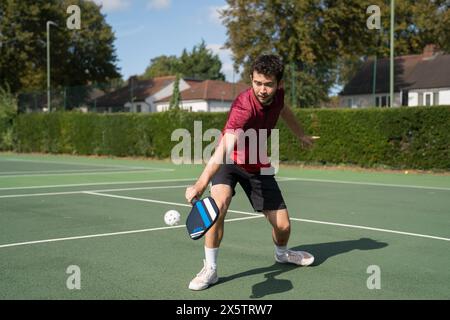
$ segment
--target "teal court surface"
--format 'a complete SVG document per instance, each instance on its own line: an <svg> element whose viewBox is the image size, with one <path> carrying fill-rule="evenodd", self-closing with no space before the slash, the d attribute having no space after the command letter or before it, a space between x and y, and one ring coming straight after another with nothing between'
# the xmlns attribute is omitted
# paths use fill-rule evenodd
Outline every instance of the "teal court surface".
<svg viewBox="0 0 450 320"><path fill-rule="evenodd" d="M291 248L309 251L316 257L315 264L306 268L274 263L270 226L263 216L253 211L242 189L238 187L226 219L225 234L219 255L219 283L204 291L195 292L188 290L188 282L202 269L203 241L191 241L183 224L189 211L184 195L185 188L196 180L202 169L199 165L174 165L169 162L151 160L2 153L0 157L0 299L158 299L162 300L233 299L262 299L285 300L312 299L450 299L450 175L390 173L293 167L281 167L277 175L292 221ZM170 209L178 210L182 216L182 224L173 227L164 224L163 214Z"/></svg>

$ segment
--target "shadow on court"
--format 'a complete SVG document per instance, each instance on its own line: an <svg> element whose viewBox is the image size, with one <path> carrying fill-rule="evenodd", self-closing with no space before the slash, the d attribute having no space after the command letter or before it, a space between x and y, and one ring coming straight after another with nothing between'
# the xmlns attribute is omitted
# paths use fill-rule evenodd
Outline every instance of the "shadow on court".
<svg viewBox="0 0 450 320"><path fill-rule="evenodd" d="M312 266L317 266L325 262L329 258L341 254L355 250L371 250L380 249L389 245L387 243L381 242L368 238L361 238L357 240L352 240L333 242L314 244L300 245L291 249L298 251L305 251L309 252L315 256L315 260Z"/></svg>
<svg viewBox="0 0 450 320"><path fill-rule="evenodd" d="M226 277L221 277L220 281L217 285L243 277L259 274L264 274L265 280L252 286L252 293L250 298L262 298L268 295L285 292L293 289L292 281L284 279L277 279L276 277L284 273L299 267L291 264L284 264L274 263L273 265L254 269L243 272ZM380 249L389 245L386 243L367 238L359 238L361 239L315 244L310 244L297 246L290 249L301 251L305 251L309 252L315 256L315 261L309 268L318 266L325 262L328 258L355 250L371 250Z"/></svg>

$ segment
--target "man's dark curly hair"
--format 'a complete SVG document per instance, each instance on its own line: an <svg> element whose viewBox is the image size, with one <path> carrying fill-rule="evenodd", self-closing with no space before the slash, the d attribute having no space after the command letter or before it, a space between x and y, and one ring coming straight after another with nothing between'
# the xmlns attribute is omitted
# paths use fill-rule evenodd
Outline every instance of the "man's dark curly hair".
<svg viewBox="0 0 450 320"><path fill-rule="evenodd" d="M281 60L277 55L269 54L265 54L258 57L253 63L251 71L251 76L253 76L253 72L255 71L266 76L275 76L278 83L282 79L284 70L284 66Z"/></svg>

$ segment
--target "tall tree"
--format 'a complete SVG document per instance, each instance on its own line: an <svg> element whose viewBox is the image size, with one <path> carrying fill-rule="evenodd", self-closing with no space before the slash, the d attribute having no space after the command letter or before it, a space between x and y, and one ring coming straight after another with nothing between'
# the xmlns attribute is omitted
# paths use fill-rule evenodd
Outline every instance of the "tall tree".
<svg viewBox="0 0 450 320"><path fill-rule="evenodd" d="M181 100L180 92L179 87L180 78L180 74L177 74L176 81L175 79L173 91L170 102L169 109L179 109L180 100Z"/></svg>
<svg viewBox="0 0 450 320"><path fill-rule="evenodd" d="M115 53L114 42L115 38L111 28L105 21L105 16L101 14L100 7L90 0L4 0L0 2L0 87L8 83L12 92L16 92L34 89L45 89L46 83L46 23L50 20L57 23L59 27L52 26L50 34L51 42L51 78L53 86L82 86L92 82L101 82L120 77L116 64L117 58ZM66 22L70 15L66 10L71 5L78 5L81 10L81 30L71 30L66 27Z"/></svg>
<svg viewBox="0 0 450 320"><path fill-rule="evenodd" d="M294 96L294 104L304 107L318 105L321 100L326 100L330 88L339 79L345 80L358 65L358 60L374 54L385 56L389 53L388 39L389 35L390 0L348 0L344 1L328 0L227 0L228 6L222 13L223 22L227 28L228 38L226 46L233 51L236 66L244 66L243 79L248 78L249 65L258 54L271 52L279 54L287 65L285 81L288 94ZM396 0L396 55L417 53L428 43L433 42L444 48L449 48L448 15L449 0L430 1L426 0L411 1L407 0ZM366 11L369 6L374 4L380 6L382 17L382 31L376 32L367 28L366 22L369 17ZM345 63L349 63L351 67L347 68Z"/></svg>
<svg viewBox="0 0 450 320"><path fill-rule="evenodd" d="M147 68L143 75L140 76L141 79L150 79L156 77L170 75L174 75L178 73L179 67L179 59L175 56L169 56L164 55L151 59L150 64Z"/></svg>
<svg viewBox="0 0 450 320"><path fill-rule="evenodd" d="M206 47L204 40L200 44L195 46L190 53L184 50L180 58L179 72L187 77L193 77L197 79L204 80L210 79L211 80L225 80L225 76L221 71L222 64L217 54L213 54L211 50Z"/></svg>
<svg viewBox="0 0 450 320"><path fill-rule="evenodd" d="M222 64L217 54L215 54L208 48L203 40L200 44L194 46L190 53L185 48L180 57L163 55L152 59L150 64L147 68L145 72L141 77L143 79L159 76L180 74L184 77L190 77L202 80L225 80L225 76L221 71Z"/></svg>

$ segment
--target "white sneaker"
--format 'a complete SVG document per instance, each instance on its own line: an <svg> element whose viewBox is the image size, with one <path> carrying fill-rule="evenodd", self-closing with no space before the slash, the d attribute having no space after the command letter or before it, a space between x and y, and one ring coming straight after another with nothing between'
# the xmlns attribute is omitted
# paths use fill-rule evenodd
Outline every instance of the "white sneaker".
<svg viewBox="0 0 450 320"><path fill-rule="evenodd" d="M207 265L206 260L203 260L204 264L204 266L200 272L197 275L190 283L189 285L189 289L197 291L199 290L203 290L207 288L211 285L217 283L219 279L217 275L217 270L212 268L211 267Z"/></svg>
<svg viewBox="0 0 450 320"><path fill-rule="evenodd" d="M283 255L279 255L275 254L275 260L280 263L290 263L302 266L307 266L311 265L314 261L314 255L313 257L310 253L303 251L299 251L287 250Z"/></svg>

